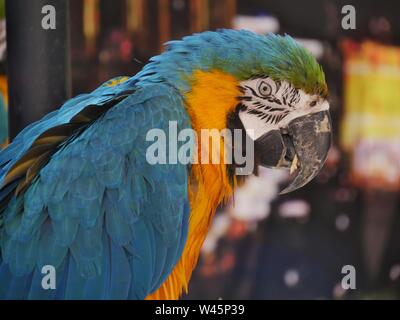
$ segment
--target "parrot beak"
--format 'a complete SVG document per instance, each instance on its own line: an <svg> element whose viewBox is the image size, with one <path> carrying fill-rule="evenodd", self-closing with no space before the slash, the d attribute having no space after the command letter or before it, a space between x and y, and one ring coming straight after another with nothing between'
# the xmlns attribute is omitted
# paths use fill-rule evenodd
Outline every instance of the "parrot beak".
<svg viewBox="0 0 400 320"><path fill-rule="evenodd" d="M294 119L289 122L286 127L280 130L274 130L269 132L255 141L255 146L260 164L267 167L281 167L290 169L291 173L299 168L297 175L290 185L283 190L280 194L285 194L293 191L305 185L313 179L319 172L322 168L326 159L331 143L331 122L328 110L314 113L305 115Z"/></svg>
<svg viewBox="0 0 400 320"><path fill-rule="evenodd" d="M293 191L305 185L313 179L319 172L322 168L327 157L328 152L331 145L331 123L330 116L328 111L322 111L294 119L289 123L287 129L290 138L294 148L295 155L291 165L292 168L294 162L298 161L300 169L297 175L290 185L283 190L280 194L285 194ZM293 166L297 166L296 162Z"/></svg>

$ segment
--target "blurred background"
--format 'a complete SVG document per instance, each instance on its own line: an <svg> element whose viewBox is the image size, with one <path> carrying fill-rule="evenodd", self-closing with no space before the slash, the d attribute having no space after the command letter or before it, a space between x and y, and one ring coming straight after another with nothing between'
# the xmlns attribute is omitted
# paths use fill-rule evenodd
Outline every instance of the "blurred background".
<svg viewBox="0 0 400 320"><path fill-rule="evenodd" d="M161 52L164 42L196 32L221 28L247 29L263 34L270 32L290 34L308 48L322 64L327 77L334 128L334 142L324 169L314 181L300 190L285 196L276 196L288 178L285 172L261 170L259 177L251 177L235 195L234 201L219 209L191 282L187 299L400 299L400 54L400 2L396 0L375 1L305 0L299 1L276 0L58 0L67 4L64 35L71 40L65 50L72 67L58 76L67 78L66 89L59 98L60 102L68 96L92 90L105 81L116 76L136 74L152 56ZM0 1L0 145L7 143L8 131L13 137L24 124L18 114L29 114L29 122L38 119L51 109L59 106L55 102L41 109L25 106L21 109L10 106L9 120L6 114L8 102L7 83L13 84L13 75L7 73L16 62L13 52L32 40L21 37L17 48L14 41L6 43L6 29L4 1ZM350 264L356 269L356 289L345 290L342 286L342 267ZM353 5L356 11L356 29L343 30L343 5ZM20 77L19 90L30 86L35 78L32 73L31 78ZM8 8L7 17L11 17L8 26L15 22L15 12ZM28 10L17 13L23 18L29 22ZM14 97L12 87L10 97Z"/></svg>

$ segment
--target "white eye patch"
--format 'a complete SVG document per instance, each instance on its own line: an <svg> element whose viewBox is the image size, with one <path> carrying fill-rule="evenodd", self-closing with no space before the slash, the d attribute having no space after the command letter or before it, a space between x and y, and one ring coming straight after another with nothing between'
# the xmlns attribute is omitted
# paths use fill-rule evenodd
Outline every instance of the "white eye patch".
<svg viewBox="0 0 400 320"><path fill-rule="evenodd" d="M249 136L255 140L271 130L275 130L286 127L287 123L296 118L304 115L329 109L329 105L326 100L320 98L319 96L306 94L303 90L297 89L286 81L275 81L268 77L261 77L259 78L247 80L240 83L243 93L241 100L243 108L239 113L239 117Z"/></svg>

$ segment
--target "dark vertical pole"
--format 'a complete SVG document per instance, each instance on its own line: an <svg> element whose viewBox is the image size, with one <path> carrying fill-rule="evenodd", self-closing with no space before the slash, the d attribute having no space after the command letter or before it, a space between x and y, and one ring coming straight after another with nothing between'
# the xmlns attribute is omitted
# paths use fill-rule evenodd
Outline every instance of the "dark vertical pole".
<svg viewBox="0 0 400 320"><path fill-rule="evenodd" d="M9 88L9 104L10 135L13 139L25 126L39 119L50 111L59 107L70 95L69 30L68 25L69 11L68 0L6 0L7 51ZM55 8L56 29L44 29L41 23L47 12L42 13L42 8L49 4Z"/></svg>

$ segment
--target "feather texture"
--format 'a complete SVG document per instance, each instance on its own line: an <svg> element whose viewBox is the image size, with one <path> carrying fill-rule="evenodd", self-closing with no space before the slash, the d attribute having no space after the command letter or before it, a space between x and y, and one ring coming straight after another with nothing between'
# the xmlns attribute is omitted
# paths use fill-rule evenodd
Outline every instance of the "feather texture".
<svg viewBox="0 0 400 320"><path fill-rule="evenodd" d="M147 148L151 142L146 141L146 134L151 128L165 127L169 120L177 121L181 129L191 127L180 96L170 87L159 84L139 87L131 84L122 83L115 87L102 86L91 94L78 97L68 102L60 109L24 130L7 149L0 153L0 180L4 186L0 191L2 199L11 196L1 214L3 225L0 230L1 248L0 278L8 279L0 283L0 298L35 299L109 299L144 298L160 286L178 260L187 234L182 232L182 225L188 225L189 211L187 191L188 185L188 168L180 164L157 166L150 166L145 158ZM57 271L57 289L53 292L41 289L42 269L46 265L53 265ZM49 150L49 142L52 152L42 167L33 167L26 189L17 194L11 181L24 181L33 161ZM104 108L108 102L109 107L100 112L93 110ZM123 92L133 92L127 95Z"/></svg>

